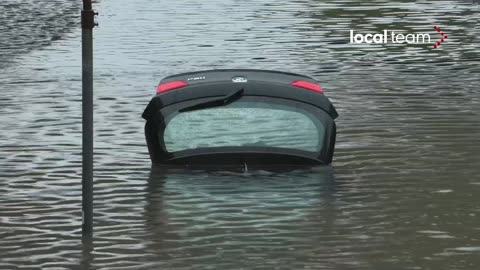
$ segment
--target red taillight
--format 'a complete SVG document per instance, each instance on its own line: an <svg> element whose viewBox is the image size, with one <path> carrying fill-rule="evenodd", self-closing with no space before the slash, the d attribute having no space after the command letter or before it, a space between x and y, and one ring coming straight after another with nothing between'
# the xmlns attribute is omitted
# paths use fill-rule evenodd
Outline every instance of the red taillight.
<svg viewBox="0 0 480 270"><path fill-rule="evenodd" d="M159 85L157 89L157 94L158 94L181 88L188 86L188 85L186 82L182 81L173 81L175 82L171 82Z"/></svg>
<svg viewBox="0 0 480 270"><path fill-rule="evenodd" d="M296 81L291 84L292 86L301 88L305 89L319 93L323 94L323 91L320 85L314 83L303 81Z"/></svg>

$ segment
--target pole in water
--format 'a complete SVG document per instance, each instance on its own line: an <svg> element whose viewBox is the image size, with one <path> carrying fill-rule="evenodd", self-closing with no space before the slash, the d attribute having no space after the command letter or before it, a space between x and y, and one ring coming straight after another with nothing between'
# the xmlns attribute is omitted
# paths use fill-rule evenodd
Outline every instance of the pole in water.
<svg viewBox="0 0 480 270"><path fill-rule="evenodd" d="M92 9L92 5L91 0L83 0L83 9L81 13L82 35L82 236L91 237L93 232L93 32L93 28L95 25L94 19L95 13Z"/></svg>

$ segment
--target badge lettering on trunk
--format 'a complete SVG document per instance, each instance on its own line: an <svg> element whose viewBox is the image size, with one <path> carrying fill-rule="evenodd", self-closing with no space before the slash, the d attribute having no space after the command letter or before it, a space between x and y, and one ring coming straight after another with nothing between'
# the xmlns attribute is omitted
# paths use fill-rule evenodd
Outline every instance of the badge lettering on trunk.
<svg viewBox="0 0 480 270"><path fill-rule="evenodd" d="M187 81L193 81L200 80L204 80L207 78L204 76L199 76L197 77L192 77L187 79Z"/></svg>

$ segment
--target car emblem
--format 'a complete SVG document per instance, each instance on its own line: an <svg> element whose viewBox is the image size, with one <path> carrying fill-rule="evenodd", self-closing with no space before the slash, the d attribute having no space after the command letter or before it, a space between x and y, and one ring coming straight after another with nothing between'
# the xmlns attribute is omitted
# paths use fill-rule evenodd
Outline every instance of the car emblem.
<svg viewBox="0 0 480 270"><path fill-rule="evenodd" d="M248 81L247 78L238 76L237 77L233 77L232 80L233 83L246 83Z"/></svg>

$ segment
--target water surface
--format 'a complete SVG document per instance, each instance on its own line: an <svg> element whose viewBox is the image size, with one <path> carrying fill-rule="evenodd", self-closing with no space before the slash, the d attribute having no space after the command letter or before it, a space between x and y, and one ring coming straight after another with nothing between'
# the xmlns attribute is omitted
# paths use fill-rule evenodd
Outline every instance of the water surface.
<svg viewBox="0 0 480 270"><path fill-rule="evenodd" d="M480 265L480 119L480 93L479 5L477 1L315 1L311 0L283 1L119 1L103 0L95 5L100 25L95 31L95 237L92 250L83 249L80 236L81 213L81 83L79 5L64 1L7 1L0 4L0 78L0 268L93 269L478 269ZM252 68L275 69L306 74L316 77L339 111L337 149L333 167L278 173L259 171L244 173L151 169L143 132L144 122L140 116L162 77L180 72L213 68ZM380 32L384 29L412 32L428 32L435 38L434 25L440 26L450 37L436 51L429 45L348 45L350 28L363 32Z"/></svg>

